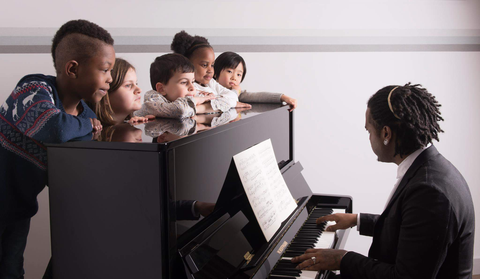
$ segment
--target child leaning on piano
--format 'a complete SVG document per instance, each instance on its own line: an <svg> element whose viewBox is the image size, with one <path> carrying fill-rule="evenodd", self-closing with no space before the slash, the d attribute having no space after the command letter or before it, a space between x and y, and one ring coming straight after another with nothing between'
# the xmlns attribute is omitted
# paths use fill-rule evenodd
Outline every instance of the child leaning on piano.
<svg viewBox="0 0 480 279"><path fill-rule="evenodd" d="M251 105L244 103L238 101L238 97L235 91L226 88L213 79L215 56L213 49L205 37L197 36L192 36L184 31L181 31L174 36L171 46L171 49L176 53L183 55L191 61L195 70L195 87L200 94L204 92L214 94L217 98L211 101L212 109L224 112L229 111L232 107L243 108L251 108Z"/></svg>
<svg viewBox="0 0 480 279"><path fill-rule="evenodd" d="M140 109L142 105L140 96L141 90L138 86L135 68L127 61L121 58L115 58L115 64L111 72L112 80L107 95L98 102L93 104L89 103L90 107L94 110L99 120L103 126L108 126L120 124L126 121L130 123L144 122L148 121L148 117L137 117L133 116L133 112Z"/></svg>
<svg viewBox="0 0 480 279"><path fill-rule="evenodd" d="M243 91L241 89L240 84L245 78L247 70L245 61L241 56L234 52L224 52L216 58L214 69L214 77L219 84L229 89L236 91L239 95L238 97L240 102L253 103L280 103L284 102L290 106L290 112L297 107L297 101L294 99L284 94L279 93L261 92L255 92L255 93Z"/></svg>
<svg viewBox="0 0 480 279"><path fill-rule="evenodd" d="M98 102L107 92L111 78L110 72L115 62L114 41L108 32L96 24L83 20L74 20L66 23L56 32L52 44L52 55L57 77L38 74L23 77L0 109L0 255L0 278L23 278L23 255L26 245L31 218L35 215L38 209L37 196L47 184L47 155L44 143L59 143L85 136L103 128L94 113L83 100Z"/></svg>
<svg viewBox="0 0 480 279"><path fill-rule="evenodd" d="M138 116L142 117L150 115L167 118L180 118L192 117L199 113L211 112L215 111L212 107L209 101L215 99L212 93L205 96L196 96L197 91L194 86L194 68L191 62L183 56L178 54L166 54L156 58L150 68L150 77L152 89L146 93L144 102L140 110L134 112L134 116Z"/></svg>

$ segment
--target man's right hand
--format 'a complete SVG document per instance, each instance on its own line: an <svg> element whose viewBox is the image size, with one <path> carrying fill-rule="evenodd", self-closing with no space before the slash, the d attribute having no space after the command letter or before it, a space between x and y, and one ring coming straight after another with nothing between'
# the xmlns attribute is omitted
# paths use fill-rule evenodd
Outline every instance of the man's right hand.
<svg viewBox="0 0 480 279"><path fill-rule="evenodd" d="M333 221L337 223L326 228L326 231L335 231L339 229L347 229L353 227L357 225L357 214L356 214L335 213L337 214L328 215L318 218L316 221L317 225L327 221Z"/></svg>

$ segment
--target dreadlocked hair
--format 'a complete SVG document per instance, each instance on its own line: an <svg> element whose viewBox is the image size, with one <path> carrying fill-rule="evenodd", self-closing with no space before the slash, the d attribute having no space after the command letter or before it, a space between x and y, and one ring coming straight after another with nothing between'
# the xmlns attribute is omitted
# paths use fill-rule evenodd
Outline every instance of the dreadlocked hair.
<svg viewBox="0 0 480 279"><path fill-rule="evenodd" d="M171 46L171 50L176 53L180 54L190 59L195 50L205 47L209 47L212 48L208 41L205 37L199 36L192 36L187 33L183 30L177 33L174 37Z"/></svg>
<svg viewBox="0 0 480 279"><path fill-rule="evenodd" d="M418 84L412 85L408 83L403 86L386 86L371 96L367 104L376 130L380 132L384 126L388 126L396 136L394 157L398 154L402 157L408 155L432 142L433 139L439 141L438 134L443 131L440 127L438 121L443 121L439 108L441 107L433 95L423 88ZM388 102L390 98L391 110Z"/></svg>

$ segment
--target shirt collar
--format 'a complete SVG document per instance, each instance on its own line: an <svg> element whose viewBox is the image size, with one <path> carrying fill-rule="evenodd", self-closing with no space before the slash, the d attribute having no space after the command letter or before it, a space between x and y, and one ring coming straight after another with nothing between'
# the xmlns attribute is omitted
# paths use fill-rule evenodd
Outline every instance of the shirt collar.
<svg viewBox="0 0 480 279"><path fill-rule="evenodd" d="M397 178L398 180L402 179L405 174L410 167L418 156L427 148L431 145L430 144L425 147L423 147L419 149L412 153L399 164L397 171Z"/></svg>

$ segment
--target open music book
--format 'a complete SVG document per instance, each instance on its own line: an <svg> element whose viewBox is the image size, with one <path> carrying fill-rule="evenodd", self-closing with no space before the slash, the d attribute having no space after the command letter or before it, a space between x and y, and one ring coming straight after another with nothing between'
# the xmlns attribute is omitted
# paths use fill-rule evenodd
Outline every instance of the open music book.
<svg viewBox="0 0 480 279"><path fill-rule="evenodd" d="M251 206L262 231L268 242L279 228L281 224L295 209L297 205L286 184L278 167L271 141L272 140L268 139L232 157L233 158L240 178Z"/></svg>

